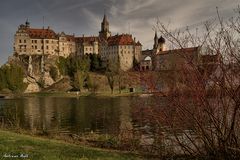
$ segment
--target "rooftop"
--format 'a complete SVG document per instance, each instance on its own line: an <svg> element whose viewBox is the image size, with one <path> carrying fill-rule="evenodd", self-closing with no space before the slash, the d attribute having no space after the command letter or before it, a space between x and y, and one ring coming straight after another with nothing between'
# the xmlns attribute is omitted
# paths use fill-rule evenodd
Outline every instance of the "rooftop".
<svg viewBox="0 0 240 160"><path fill-rule="evenodd" d="M50 28L44 29L39 29L29 28L28 27L27 32L31 38L36 39L40 39L44 38L49 39L55 39L57 38L57 34L51 29Z"/></svg>
<svg viewBox="0 0 240 160"><path fill-rule="evenodd" d="M122 35L117 35L109 37L107 41L108 41L108 45L111 45L109 46L114 45L134 45L141 46L141 43L139 41L137 42L134 41L132 37L132 35L128 34L120 34Z"/></svg>

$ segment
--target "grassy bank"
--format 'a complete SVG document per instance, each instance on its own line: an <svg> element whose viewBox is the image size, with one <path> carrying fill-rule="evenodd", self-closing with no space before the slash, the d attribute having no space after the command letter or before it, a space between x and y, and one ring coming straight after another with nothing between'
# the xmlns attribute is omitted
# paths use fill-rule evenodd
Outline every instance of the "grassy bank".
<svg viewBox="0 0 240 160"><path fill-rule="evenodd" d="M129 154L106 150L98 149L87 147L71 144L65 142L34 137L29 136L0 130L0 159L31 159L36 160L40 159L53 160L62 160L60 159L69 160L78 160L76 159L85 160L95 159L98 160L128 160L141 159ZM14 158L14 156L18 157L20 158Z"/></svg>

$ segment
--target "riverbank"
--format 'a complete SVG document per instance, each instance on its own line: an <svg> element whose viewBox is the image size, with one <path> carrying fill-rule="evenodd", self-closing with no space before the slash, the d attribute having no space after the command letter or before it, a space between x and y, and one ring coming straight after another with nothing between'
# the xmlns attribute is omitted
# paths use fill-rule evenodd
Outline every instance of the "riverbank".
<svg viewBox="0 0 240 160"><path fill-rule="evenodd" d="M75 92L39 92L35 93L26 93L8 94L0 94L0 100L1 98L8 99L20 97L56 97L67 97L71 98L86 97L108 97L112 98L117 97L137 97L135 96L142 97L149 97L155 95L152 93L134 92L126 92L120 93L116 92L112 94L112 93L105 92L99 93L83 92L85 93Z"/></svg>
<svg viewBox="0 0 240 160"><path fill-rule="evenodd" d="M103 93L104 92L100 93L96 93L86 92L82 93L78 92L40 92L36 93L24 93L20 95L17 96L21 96L28 97L38 96L43 97L47 96L58 97L119 97L134 96L138 96L142 94L140 93L132 93L128 92L127 94L127 92L121 93L114 93L112 94L107 92Z"/></svg>
<svg viewBox="0 0 240 160"><path fill-rule="evenodd" d="M33 159L35 160L40 159L53 160L66 159L95 160L95 159L100 160L130 160L141 159L133 155L127 153L123 153L115 151L99 149L72 144L57 140L53 140L36 137L20 134L14 133L7 131L0 130L0 159Z"/></svg>

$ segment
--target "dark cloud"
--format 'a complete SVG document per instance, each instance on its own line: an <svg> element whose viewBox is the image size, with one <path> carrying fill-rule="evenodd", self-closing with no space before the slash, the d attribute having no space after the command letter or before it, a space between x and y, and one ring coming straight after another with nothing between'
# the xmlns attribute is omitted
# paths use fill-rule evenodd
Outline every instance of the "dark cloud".
<svg viewBox="0 0 240 160"><path fill-rule="evenodd" d="M197 24L210 18L216 16L216 6L218 6L222 16L229 17L233 14L233 10L238 4L238 0L175 0L95 0L20 0L3 0L0 7L0 63L3 64L12 53L13 36L19 24L24 23L27 18L29 19L33 27L43 27L43 15L45 20L44 22L45 26L50 26L57 32L64 31L69 34L75 33L75 35L80 35L84 34L89 35L94 35L98 34L104 10L106 10L110 23L110 28L113 34L120 33L128 33L129 31L141 41L145 48L151 48L152 46L153 30L152 30L157 18L166 23L170 21L174 28L181 28L188 25Z"/></svg>

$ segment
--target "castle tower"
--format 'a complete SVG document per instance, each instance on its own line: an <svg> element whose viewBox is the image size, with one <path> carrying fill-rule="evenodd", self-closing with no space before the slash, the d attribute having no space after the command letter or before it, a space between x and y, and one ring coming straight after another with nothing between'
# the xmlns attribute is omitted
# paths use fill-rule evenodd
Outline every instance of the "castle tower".
<svg viewBox="0 0 240 160"><path fill-rule="evenodd" d="M30 24L28 20L28 18L25 23L25 27L28 28L30 28Z"/></svg>
<svg viewBox="0 0 240 160"><path fill-rule="evenodd" d="M153 49L157 49L158 44L158 40L157 31L155 31L154 42Z"/></svg>
<svg viewBox="0 0 240 160"><path fill-rule="evenodd" d="M109 30L109 23L105 14L104 13L104 17L103 20L101 24L101 31L99 33L99 37L105 39L106 39L111 36L111 32Z"/></svg>
<svg viewBox="0 0 240 160"><path fill-rule="evenodd" d="M158 40L157 52L165 51L166 49L165 39L161 36Z"/></svg>

